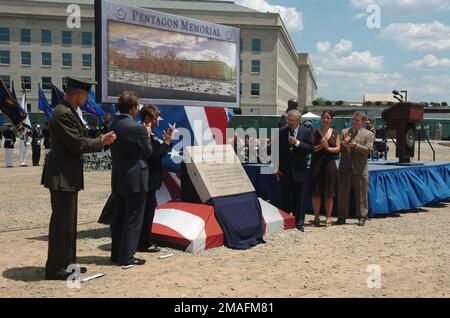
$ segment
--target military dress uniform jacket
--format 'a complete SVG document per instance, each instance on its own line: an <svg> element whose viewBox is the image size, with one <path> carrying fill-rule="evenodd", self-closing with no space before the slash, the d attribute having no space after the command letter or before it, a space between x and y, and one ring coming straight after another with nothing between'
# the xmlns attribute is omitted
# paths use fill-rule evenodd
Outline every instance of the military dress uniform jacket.
<svg viewBox="0 0 450 318"><path fill-rule="evenodd" d="M45 187L52 191L79 191L84 189L83 168L83 154L102 151L103 146L100 138L94 139L89 139L84 136L84 127L79 117L68 101L63 100L54 109L49 122L49 126L51 139L51 150L45 164L41 182Z"/></svg>
<svg viewBox="0 0 450 318"><path fill-rule="evenodd" d="M13 129L6 129L3 131L4 143L4 148L7 149L13 149L16 141L16 137L15 133Z"/></svg>

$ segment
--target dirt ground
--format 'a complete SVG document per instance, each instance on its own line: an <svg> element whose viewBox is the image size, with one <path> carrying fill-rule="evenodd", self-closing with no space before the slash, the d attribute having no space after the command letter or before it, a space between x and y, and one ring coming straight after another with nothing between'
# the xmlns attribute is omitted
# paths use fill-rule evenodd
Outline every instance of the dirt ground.
<svg viewBox="0 0 450 318"><path fill-rule="evenodd" d="M450 297L450 202L444 202L388 217L371 219L365 228L356 227L354 221L342 227L322 228L307 228L307 232L303 234L295 230L285 231L268 238L267 243L246 251L238 251L221 248L194 255L165 248L158 254L137 254L147 260L146 265L125 270L109 262L110 239L108 228L96 222L110 189L110 172L85 172L86 191L79 194L78 243L78 263L88 267L89 271L83 277L104 272L104 277L85 283L78 289L68 288L66 282L43 281L47 247L47 234L50 215L49 192L39 185L42 167L15 168L9 169L4 168L4 151L0 149L0 297ZM379 265L381 276L381 288L368 288L369 271L372 265ZM449 147L435 143L438 161L450 161ZM176 253L174 257L161 260L157 257L170 253ZM430 153L423 151L422 159L431 160Z"/></svg>

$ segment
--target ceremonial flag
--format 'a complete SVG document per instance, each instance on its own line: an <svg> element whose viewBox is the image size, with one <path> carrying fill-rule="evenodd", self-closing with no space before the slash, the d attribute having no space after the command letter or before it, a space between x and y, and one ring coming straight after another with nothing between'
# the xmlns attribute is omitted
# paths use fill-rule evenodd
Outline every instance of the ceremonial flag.
<svg viewBox="0 0 450 318"><path fill-rule="evenodd" d="M17 128L21 127L23 122L27 117L26 113L19 104L13 97L2 81L0 79L0 109L2 113L8 117Z"/></svg>
<svg viewBox="0 0 450 318"><path fill-rule="evenodd" d="M79 107L84 111L87 112L95 116L100 119L100 121L104 122L105 118L104 117L105 113L101 107L101 106L96 103L95 100L95 92L92 90L89 91L89 96L86 102L83 106Z"/></svg>
<svg viewBox="0 0 450 318"><path fill-rule="evenodd" d="M23 125L27 128L31 130L31 125L29 117L29 115L27 112L26 92L24 88L22 91L22 97L21 106L27 115L26 119L24 120Z"/></svg>
<svg viewBox="0 0 450 318"><path fill-rule="evenodd" d="M11 81L11 94L13 98L17 101L17 97L15 91L14 85L14 81Z"/></svg>
<svg viewBox="0 0 450 318"><path fill-rule="evenodd" d="M116 104L106 104L106 105L103 109L105 113L105 114L109 114L111 119L113 119L117 113Z"/></svg>
<svg viewBox="0 0 450 318"><path fill-rule="evenodd" d="M52 113L52 109L39 83L38 88L39 86L38 97L38 108L42 111L43 111L48 121L50 118Z"/></svg>
<svg viewBox="0 0 450 318"><path fill-rule="evenodd" d="M56 107L64 97L64 92L59 89L52 83L51 103L51 107L52 109Z"/></svg>
<svg viewBox="0 0 450 318"><path fill-rule="evenodd" d="M181 192L181 181L179 176L183 155L181 147L204 144L208 143L200 139L204 137L218 144L226 144L226 130L228 127L228 113L226 108L212 107L168 106L159 106L161 113L158 121L159 125L152 129L156 136L162 140L164 132L170 127L174 128L175 139L172 144L172 149L170 153L163 158L164 171L163 176L163 183L161 188L157 193L157 201L159 205L169 201L179 199ZM178 128L182 128L187 129L190 133L191 138L180 137L180 132ZM219 136L213 136L212 128L220 129L222 135L220 139Z"/></svg>

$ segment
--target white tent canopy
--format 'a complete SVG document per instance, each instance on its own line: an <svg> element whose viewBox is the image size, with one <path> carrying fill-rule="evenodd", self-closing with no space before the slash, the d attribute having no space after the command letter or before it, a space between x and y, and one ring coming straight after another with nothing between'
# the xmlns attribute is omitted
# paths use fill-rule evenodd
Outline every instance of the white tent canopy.
<svg viewBox="0 0 450 318"><path fill-rule="evenodd" d="M301 116L302 118L302 120L313 119L320 119L321 117L313 113L309 112Z"/></svg>

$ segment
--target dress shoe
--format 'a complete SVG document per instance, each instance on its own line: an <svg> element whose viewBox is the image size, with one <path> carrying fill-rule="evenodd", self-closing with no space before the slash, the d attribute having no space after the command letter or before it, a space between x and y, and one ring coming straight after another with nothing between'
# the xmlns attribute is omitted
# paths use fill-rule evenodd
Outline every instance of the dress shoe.
<svg viewBox="0 0 450 318"><path fill-rule="evenodd" d="M138 265L144 265L146 262L146 260L133 257L127 261L121 264L121 266Z"/></svg>
<svg viewBox="0 0 450 318"><path fill-rule="evenodd" d="M365 226L365 224L366 220L364 219L359 219L358 223L356 224L359 226Z"/></svg>
<svg viewBox="0 0 450 318"><path fill-rule="evenodd" d="M346 220L341 218L337 218L339 219L335 222L335 225L342 225L346 224Z"/></svg>
<svg viewBox="0 0 450 318"><path fill-rule="evenodd" d="M305 232L304 227L305 226L296 226L296 228L300 231L304 233Z"/></svg>
<svg viewBox="0 0 450 318"><path fill-rule="evenodd" d="M141 248L140 247L139 252L148 253L156 253L161 251L161 249L156 245L152 245L152 246L145 248Z"/></svg>
<svg viewBox="0 0 450 318"><path fill-rule="evenodd" d="M71 272L70 273L65 271L66 270L62 270L54 274L46 274L45 277L46 280L66 280L77 270L74 270ZM87 268L85 267L79 267L79 273L82 274L86 273L87 272Z"/></svg>
<svg viewBox="0 0 450 318"><path fill-rule="evenodd" d="M59 280L64 281L68 279L71 273L66 273L59 272L55 274L46 274L45 276L45 280Z"/></svg>
<svg viewBox="0 0 450 318"><path fill-rule="evenodd" d="M83 274L87 272L87 268L85 267L80 267L80 273Z"/></svg>

